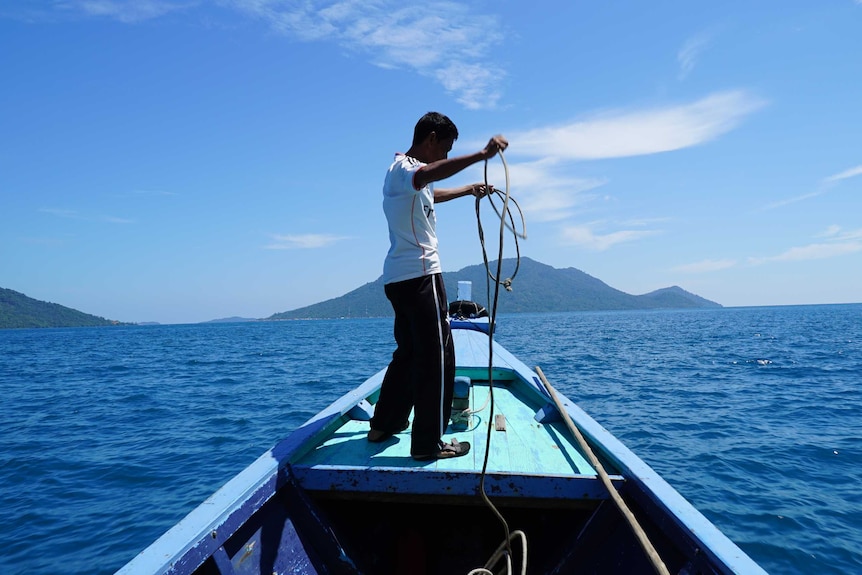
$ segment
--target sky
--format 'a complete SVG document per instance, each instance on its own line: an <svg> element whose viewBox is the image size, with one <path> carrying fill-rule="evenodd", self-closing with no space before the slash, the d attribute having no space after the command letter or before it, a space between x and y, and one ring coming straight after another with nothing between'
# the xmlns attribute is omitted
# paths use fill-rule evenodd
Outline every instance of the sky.
<svg viewBox="0 0 862 575"><path fill-rule="evenodd" d="M575 267L628 294L640 294L675 285L728 307L862 302L862 0L595 1L521 2L225 0L18 0L0 4L0 286L101 317L126 322L194 323L229 317L262 318L345 294L380 277L389 242L380 189L393 154L408 150L417 118L432 109L448 115L460 129L450 157L476 152L495 134L505 135L510 196L523 211L526 236L518 245L521 255L558 268ZM483 262L474 201L463 197L436 207L441 258L446 272ZM498 254L498 221L485 201L479 208L489 254ZM484 181L486 164L480 163L437 185L446 187ZM504 163L498 156L487 163L488 182L505 190ZM514 236L505 234L503 257L516 256Z"/></svg>

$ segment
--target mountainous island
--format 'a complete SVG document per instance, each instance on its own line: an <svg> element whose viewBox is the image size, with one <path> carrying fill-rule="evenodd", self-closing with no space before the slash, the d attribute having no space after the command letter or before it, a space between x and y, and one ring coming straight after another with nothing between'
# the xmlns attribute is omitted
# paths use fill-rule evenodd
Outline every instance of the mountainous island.
<svg viewBox="0 0 862 575"><path fill-rule="evenodd" d="M498 313L658 309L717 308L721 305L686 291L676 286L661 289L642 295L631 295L611 287L599 280L575 268L558 269L522 256L512 286L512 292L501 287L498 302ZM342 296L304 307L271 315L267 320L384 317L393 316L392 308L385 296L382 277ZM472 299L487 307L487 275L484 263L466 267L456 272L444 272L443 275L449 301L457 299L457 285L459 281L472 281ZM503 280L516 270L517 259L504 259L502 264ZM496 261L490 263L490 270L496 271Z"/></svg>
<svg viewBox="0 0 862 575"><path fill-rule="evenodd" d="M83 327L122 325L124 323L88 314L54 303L37 300L10 289L0 288L0 329L5 328L69 327Z"/></svg>
<svg viewBox="0 0 862 575"><path fill-rule="evenodd" d="M558 269L528 258L521 258L510 292L500 287L498 313L657 309L715 308L723 306L674 286L641 295L631 295L611 287L599 280L575 268ZM36 300L13 290L0 288L0 328L71 327L125 325L129 324L84 313L58 304ZM367 317L391 317L393 313L384 293L382 277L342 296L304 307L274 314L262 321L302 319L358 318ZM443 272L444 280L450 301L458 297L457 285L459 281L472 281L472 299L486 307L487 275L484 264L465 267L457 272ZM514 259L504 259L502 266L504 279L512 275L518 262ZM233 317L211 321L216 322L259 321L255 319ZM496 262L491 262L490 268L496 271Z"/></svg>

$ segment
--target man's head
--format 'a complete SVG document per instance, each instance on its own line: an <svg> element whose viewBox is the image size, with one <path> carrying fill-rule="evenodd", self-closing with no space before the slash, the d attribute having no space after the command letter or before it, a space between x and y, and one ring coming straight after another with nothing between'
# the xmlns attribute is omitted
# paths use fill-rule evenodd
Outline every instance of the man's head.
<svg viewBox="0 0 862 575"><path fill-rule="evenodd" d="M425 161L434 161L446 158L454 142L458 137L458 130L454 123L446 116L437 112L428 112L420 118L415 127L413 141L411 149L416 150L422 149L426 158L419 158Z"/></svg>
<svg viewBox="0 0 862 575"><path fill-rule="evenodd" d="M443 140L451 139L453 141L458 139L458 130L454 123L446 116L437 112L428 112L420 118L415 127L412 145L416 146L422 143L432 132L436 133L437 138Z"/></svg>

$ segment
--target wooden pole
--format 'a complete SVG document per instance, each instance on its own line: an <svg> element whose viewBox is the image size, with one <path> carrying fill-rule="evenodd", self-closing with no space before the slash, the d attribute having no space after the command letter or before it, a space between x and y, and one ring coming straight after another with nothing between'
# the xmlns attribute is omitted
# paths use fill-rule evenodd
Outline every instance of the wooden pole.
<svg viewBox="0 0 862 575"><path fill-rule="evenodd" d="M547 391L551 397L569 429L574 436L592 464L616 505L628 522L643 549L652 563L657 574L664 575L671 575L644 531L633 514L614 487L607 473L560 401L556 392L546 378L541 369L537 366L536 371Z"/></svg>

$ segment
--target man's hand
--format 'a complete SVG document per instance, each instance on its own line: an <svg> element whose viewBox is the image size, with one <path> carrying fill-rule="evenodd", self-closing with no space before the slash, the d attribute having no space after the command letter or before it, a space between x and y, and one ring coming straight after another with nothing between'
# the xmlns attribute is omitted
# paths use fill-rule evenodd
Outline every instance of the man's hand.
<svg viewBox="0 0 862 575"><path fill-rule="evenodd" d="M505 150L508 145L508 141L501 135L496 135L490 139L486 147L482 150L482 154L486 160L491 158L496 155L498 151Z"/></svg>
<svg viewBox="0 0 862 575"><path fill-rule="evenodd" d="M472 195L478 198L481 198L487 195L491 194L495 192L495 188L491 185L486 186L485 184L481 184L477 183L472 185Z"/></svg>

